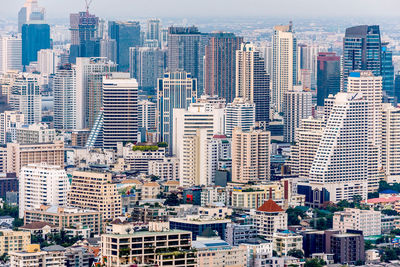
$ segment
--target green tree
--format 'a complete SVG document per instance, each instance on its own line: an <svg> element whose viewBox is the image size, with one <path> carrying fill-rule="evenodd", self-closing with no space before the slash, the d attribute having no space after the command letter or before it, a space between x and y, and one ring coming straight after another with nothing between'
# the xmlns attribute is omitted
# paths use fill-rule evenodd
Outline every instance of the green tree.
<svg viewBox="0 0 400 267"><path fill-rule="evenodd" d="M172 193L168 195L165 202L164 203L165 205L170 206L179 206L180 202L180 200L177 194L176 193Z"/></svg>
<svg viewBox="0 0 400 267"><path fill-rule="evenodd" d="M307 259L305 263L304 267L322 267L327 264L326 263L326 262L321 259L317 259L316 258L312 259Z"/></svg>
<svg viewBox="0 0 400 267"><path fill-rule="evenodd" d="M290 256L301 259L304 258L304 252L302 250L298 249L292 249L288 251L287 255Z"/></svg>

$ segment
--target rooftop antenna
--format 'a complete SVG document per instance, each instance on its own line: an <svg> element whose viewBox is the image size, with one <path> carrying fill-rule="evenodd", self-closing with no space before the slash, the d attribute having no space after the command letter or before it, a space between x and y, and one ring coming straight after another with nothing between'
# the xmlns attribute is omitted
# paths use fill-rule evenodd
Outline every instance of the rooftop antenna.
<svg viewBox="0 0 400 267"><path fill-rule="evenodd" d="M86 11L88 15L89 13L89 8L91 4L93 1L94 0L85 0L86 7Z"/></svg>

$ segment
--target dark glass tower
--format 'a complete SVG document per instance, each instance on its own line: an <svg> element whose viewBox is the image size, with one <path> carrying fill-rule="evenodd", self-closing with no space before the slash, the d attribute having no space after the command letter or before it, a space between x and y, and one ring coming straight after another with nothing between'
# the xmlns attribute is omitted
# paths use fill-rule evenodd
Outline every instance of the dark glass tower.
<svg viewBox="0 0 400 267"><path fill-rule="evenodd" d="M381 75L381 43L380 30L378 25L374 25L370 26L366 25L354 26L356 27L347 28L343 42L343 89L346 90L347 86L347 79L351 71L356 70L370 70L376 76Z"/></svg>
<svg viewBox="0 0 400 267"><path fill-rule="evenodd" d="M77 57L99 57L100 53L100 41L97 35L98 23L99 19L94 15L90 14L87 12L82 12L70 15L71 46L70 49L70 62L75 63Z"/></svg>
<svg viewBox="0 0 400 267"><path fill-rule="evenodd" d="M395 95L394 88L394 67L392 57L392 53L393 52L388 49L388 43L382 43L382 56L381 54L382 62L381 70L382 80L382 88L384 95L385 98L388 98L389 101L392 102Z"/></svg>
<svg viewBox="0 0 400 267"><path fill-rule="evenodd" d="M140 46L140 23L136 21L120 22L110 21L109 26L108 33L110 38L116 40L117 48L117 62L119 71L128 72L129 70L129 47L136 47Z"/></svg>
<svg viewBox="0 0 400 267"><path fill-rule="evenodd" d="M47 49L51 48L50 33L50 26L40 21L33 21L27 23L22 26L22 62L23 66L28 66L32 62L37 61L37 54L39 50L43 49Z"/></svg>
<svg viewBox="0 0 400 267"><path fill-rule="evenodd" d="M324 52L319 52L317 59L317 106L324 106L324 100L331 94L336 95L340 90L340 57L334 53Z"/></svg>

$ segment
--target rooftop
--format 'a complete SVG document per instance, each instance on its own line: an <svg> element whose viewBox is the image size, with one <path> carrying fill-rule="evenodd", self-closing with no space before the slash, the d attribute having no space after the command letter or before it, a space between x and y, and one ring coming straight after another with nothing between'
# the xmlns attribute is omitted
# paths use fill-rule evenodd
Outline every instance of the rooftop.
<svg viewBox="0 0 400 267"><path fill-rule="evenodd" d="M257 209L257 211L270 212L282 212L284 211L276 202L271 199L267 200L269 201L264 202L264 204Z"/></svg>
<svg viewBox="0 0 400 267"><path fill-rule="evenodd" d="M171 234L189 234L193 233L189 231L179 230L173 229L175 230L163 231L158 232L154 231L142 231L134 232L130 234L104 234L105 236L116 237L128 238L132 237L147 236L155 236Z"/></svg>

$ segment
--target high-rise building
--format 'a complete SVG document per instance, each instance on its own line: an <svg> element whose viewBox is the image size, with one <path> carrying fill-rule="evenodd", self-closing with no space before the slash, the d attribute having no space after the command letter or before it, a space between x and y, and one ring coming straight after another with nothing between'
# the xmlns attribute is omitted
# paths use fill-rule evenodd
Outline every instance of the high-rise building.
<svg viewBox="0 0 400 267"><path fill-rule="evenodd" d="M324 52L319 52L317 59L317 106L324 106L324 101L330 94L335 95L340 91L340 77L341 73L340 68L340 57L334 53Z"/></svg>
<svg viewBox="0 0 400 267"><path fill-rule="evenodd" d="M22 41L20 36L2 36L0 39L0 73L5 73L9 71L22 71Z"/></svg>
<svg viewBox="0 0 400 267"><path fill-rule="evenodd" d="M370 70L373 74L377 76L381 75L381 66L382 62L381 57L381 43L380 30L378 25L373 25L371 26L365 25L351 27L346 29L345 36L343 42L343 79L342 83L343 91L346 91L347 87L347 79L351 72L355 70Z"/></svg>
<svg viewBox="0 0 400 267"><path fill-rule="evenodd" d="M310 171L310 182L321 188L326 188L330 194L330 201L348 200L355 195L361 195L364 199L367 198L369 174L369 158L370 146L368 125L369 119L369 102L366 97L359 93L344 93L340 92L335 97L329 98L325 101L332 103L325 103L325 107L330 107L329 116L327 116L327 122Z"/></svg>
<svg viewBox="0 0 400 267"><path fill-rule="evenodd" d="M22 66L28 66L32 62L37 61L38 52L43 49L47 49L51 48L50 35L50 26L42 21L30 21L22 26Z"/></svg>
<svg viewBox="0 0 400 267"><path fill-rule="evenodd" d="M76 116L77 118L76 129L92 128L103 104L103 76L107 76L111 73L116 71L116 64L104 58L77 58L76 71Z"/></svg>
<svg viewBox="0 0 400 267"><path fill-rule="evenodd" d="M100 57L104 57L113 62L116 62L117 60L117 45L116 40L112 39L104 39L100 40Z"/></svg>
<svg viewBox="0 0 400 267"><path fill-rule="evenodd" d="M158 19L149 19L147 22L147 26L146 39L149 40L155 40L159 41L160 39L160 20Z"/></svg>
<svg viewBox="0 0 400 267"><path fill-rule="evenodd" d="M34 123L41 122L42 107L40 90L38 78L35 74L20 74L15 80L12 87L12 92L10 98L10 104L14 110L19 111L24 115L24 120L25 124L30 124Z"/></svg>
<svg viewBox="0 0 400 267"><path fill-rule="evenodd" d="M16 128L21 125L24 124L24 115L18 111L5 111L1 113L0 114L0 143L3 144L15 141L16 139Z"/></svg>
<svg viewBox="0 0 400 267"><path fill-rule="evenodd" d="M302 119L312 116L312 93L308 91L304 91L302 86L294 86L286 92L285 91L283 108L284 116L284 141L291 143L295 141L295 135L297 128L299 128Z"/></svg>
<svg viewBox="0 0 400 267"><path fill-rule="evenodd" d="M54 102L54 128L59 129L76 129L77 125L77 116L76 112L77 108L76 93L76 69L69 64L60 67L56 72L54 76L53 82Z"/></svg>
<svg viewBox="0 0 400 267"><path fill-rule="evenodd" d="M385 103L387 104L383 104L382 129L382 165L384 170L387 177L400 175L400 133L398 130L400 126L400 108L394 107L390 104Z"/></svg>
<svg viewBox="0 0 400 267"><path fill-rule="evenodd" d="M225 136L231 137L233 131L235 127L240 127L244 131L248 131L255 126L255 104L243 98L235 98L232 103L227 104L225 111Z"/></svg>
<svg viewBox="0 0 400 267"><path fill-rule="evenodd" d="M54 74L56 71L59 64L59 56L58 56L56 51L52 49L43 49L39 51L38 52L38 56L37 60L38 64L38 71L42 74L47 75Z"/></svg>
<svg viewBox="0 0 400 267"><path fill-rule="evenodd" d="M263 181L268 181L270 178L270 143L271 139L270 132L261 130L242 131L240 128L235 128L232 135L232 181L237 182L242 182L246 183L252 181L258 182Z"/></svg>
<svg viewBox="0 0 400 267"><path fill-rule="evenodd" d="M19 217L23 219L25 210L39 209L41 205L51 205L64 206L67 202L67 193L69 190L69 180L65 170L61 167L48 165L44 163L40 164L31 164L22 168L19 178Z"/></svg>
<svg viewBox="0 0 400 267"><path fill-rule="evenodd" d="M160 140L169 143L169 153L172 153L173 135L173 110L176 108L188 108L190 104L196 102L197 92L197 80L189 73L185 71L178 71L174 72L165 73L163 78L158 79L157 97L157 122L158 132L160 136Z"/></svg>
<svg viewBox="0 0 400 267"><path fill-rule="evenodd" d="M255 120L258 121L269 123L270 103L270 84L269 75L265 72L264 60L260 57L259 53L252 44L246 43L242 43L240 49L236 51L236 97L244 98L255 104Z"/></svg>
<svg viewBox="0 0 400 267"><path fill-rule="evenodd" d="M117 149L117 142L129 142L136 143L138 134L138 86L135 79L131 79L129 73L111 73L113 74L103 77L103 108L104 112L103 133L103 147Z"/></svg>
<svg viewBox="0 0 400 267"><path fill-rule="evenodd" d="M381 58L382 62L381 67L382 85L382 89L385 97L389 98L390 102L395 102L393 98L394 98L395 94L394 89L394 69L392 51L390 51L388 47L389 43L385 42L387 43L382 43L382 53Z"/></svg>
<svg viewBox="0 0 400 267"><path fill-rule="evenodd" d="M235 92L236 74L235 70L236 58L236 50L240 50L240 45L243 41L243 37L237 37L232 33L212 33L205 49L205 57L204 88L206 94L211 95L215 95L226 99L227 103L231 103L235 97Z"/></svg>
<svg viewBox="0 0 400 267"><path fill-rule="evenodd" d="M117 50L117 62L119 71L128 72L129 70L129 47L138 47L140 44L140 23L137 21L119 22L115 21L111 21L108 26L109 34L109 38L116 40Z"/></svg>
<svg viewBox="0 0 400 267"><path fill-rule="evenodd" d="M231 166L228 166L231 161L232 156L231 155L231 139L229 139L224 135L215 135L210 139L209 138L208 143L207 152L208 156L207 169L208 169L207 178L209 184L215 184L217 170L225 170L230 169Z"/></svg>
<svg viewBox="0 0 400 267"><path fill-rule="evenodd" d="M71 36L70 59L70 63L75 63L77 57L98 57L100 53L100 42L98 36L99 18L92 14L87 11L71 14L70 15L70 26Z"/></svg>
<svg viewBox="0 0 400 267"><path fill-rule="evenodd" d="M142 100L138 102L138 127L140 128L144 128L147 130L154 130L157 128L156 125L156 114L157 104L153 102L146 100Z"/></svg>
<svg viewBox="0 0 400 267"><path fill-rule="evenodd" d="M205 51L205 47L208 39L207 35L200 33L196 27L192 26L193 27L169 27L168 32L168 60L167 67L169 71L174 71L183 70L191 74L193 78L196 78L198 82L197 89L198 96L203 95L203 67Z"/></svg>
<svg viewBox="0 0 400 267"><path fill-rule="evenodd" d="M23 24L25 24L30 21L37 20L44 20L45 18L45 9L38 6L38 0L26 0L23 7L20 10L18 14L18 32L21 33Z"/></svg>
<svg viewBox="0 0 400 267"><path fill-rule="evenodd" d="M298 61L298 67L297 67L299 83L301 81L300 78L301 78L300 73L302 71L307 71L310 75L310 86L306 85L308 89L314 89L316 85L317 77L317 60L318 54L321 50L321 49L318 45L310 44L299 44L297 49L298 55L297 57ZM302 85L304 86L304 81L302 81Z"/></svg>
<svg viewBox="0 0 400 267"><path fill-rule="evenodd" d="M153 95L155 90L154 90L157 86L157 79L162 78L165 68L166 51L156 47L130 47L129 50L129 71L132 78L136 78L140 89L144 91L148 92L148 94Z"/></svg>
<svg viewBox="0 0 400 267"><path fill-rule="evenodd" d="M95 210L101 212L103 220L112 220L121 214L121 197L118 192L116 185L112 183L112 174L106 172L84 171L74 171L72 175L71 188L68 194L68 204L71 206L84 209Z"/></svg>
<svg viewBox="0 0 400 267"><path fill-rule="evenodd" d="M287 25L274 26L273 39L273 57L272 80L272 97L271 102L277 112L282 112L285 92L297 84L297 41L294 35L292 24Z"/></svg>

